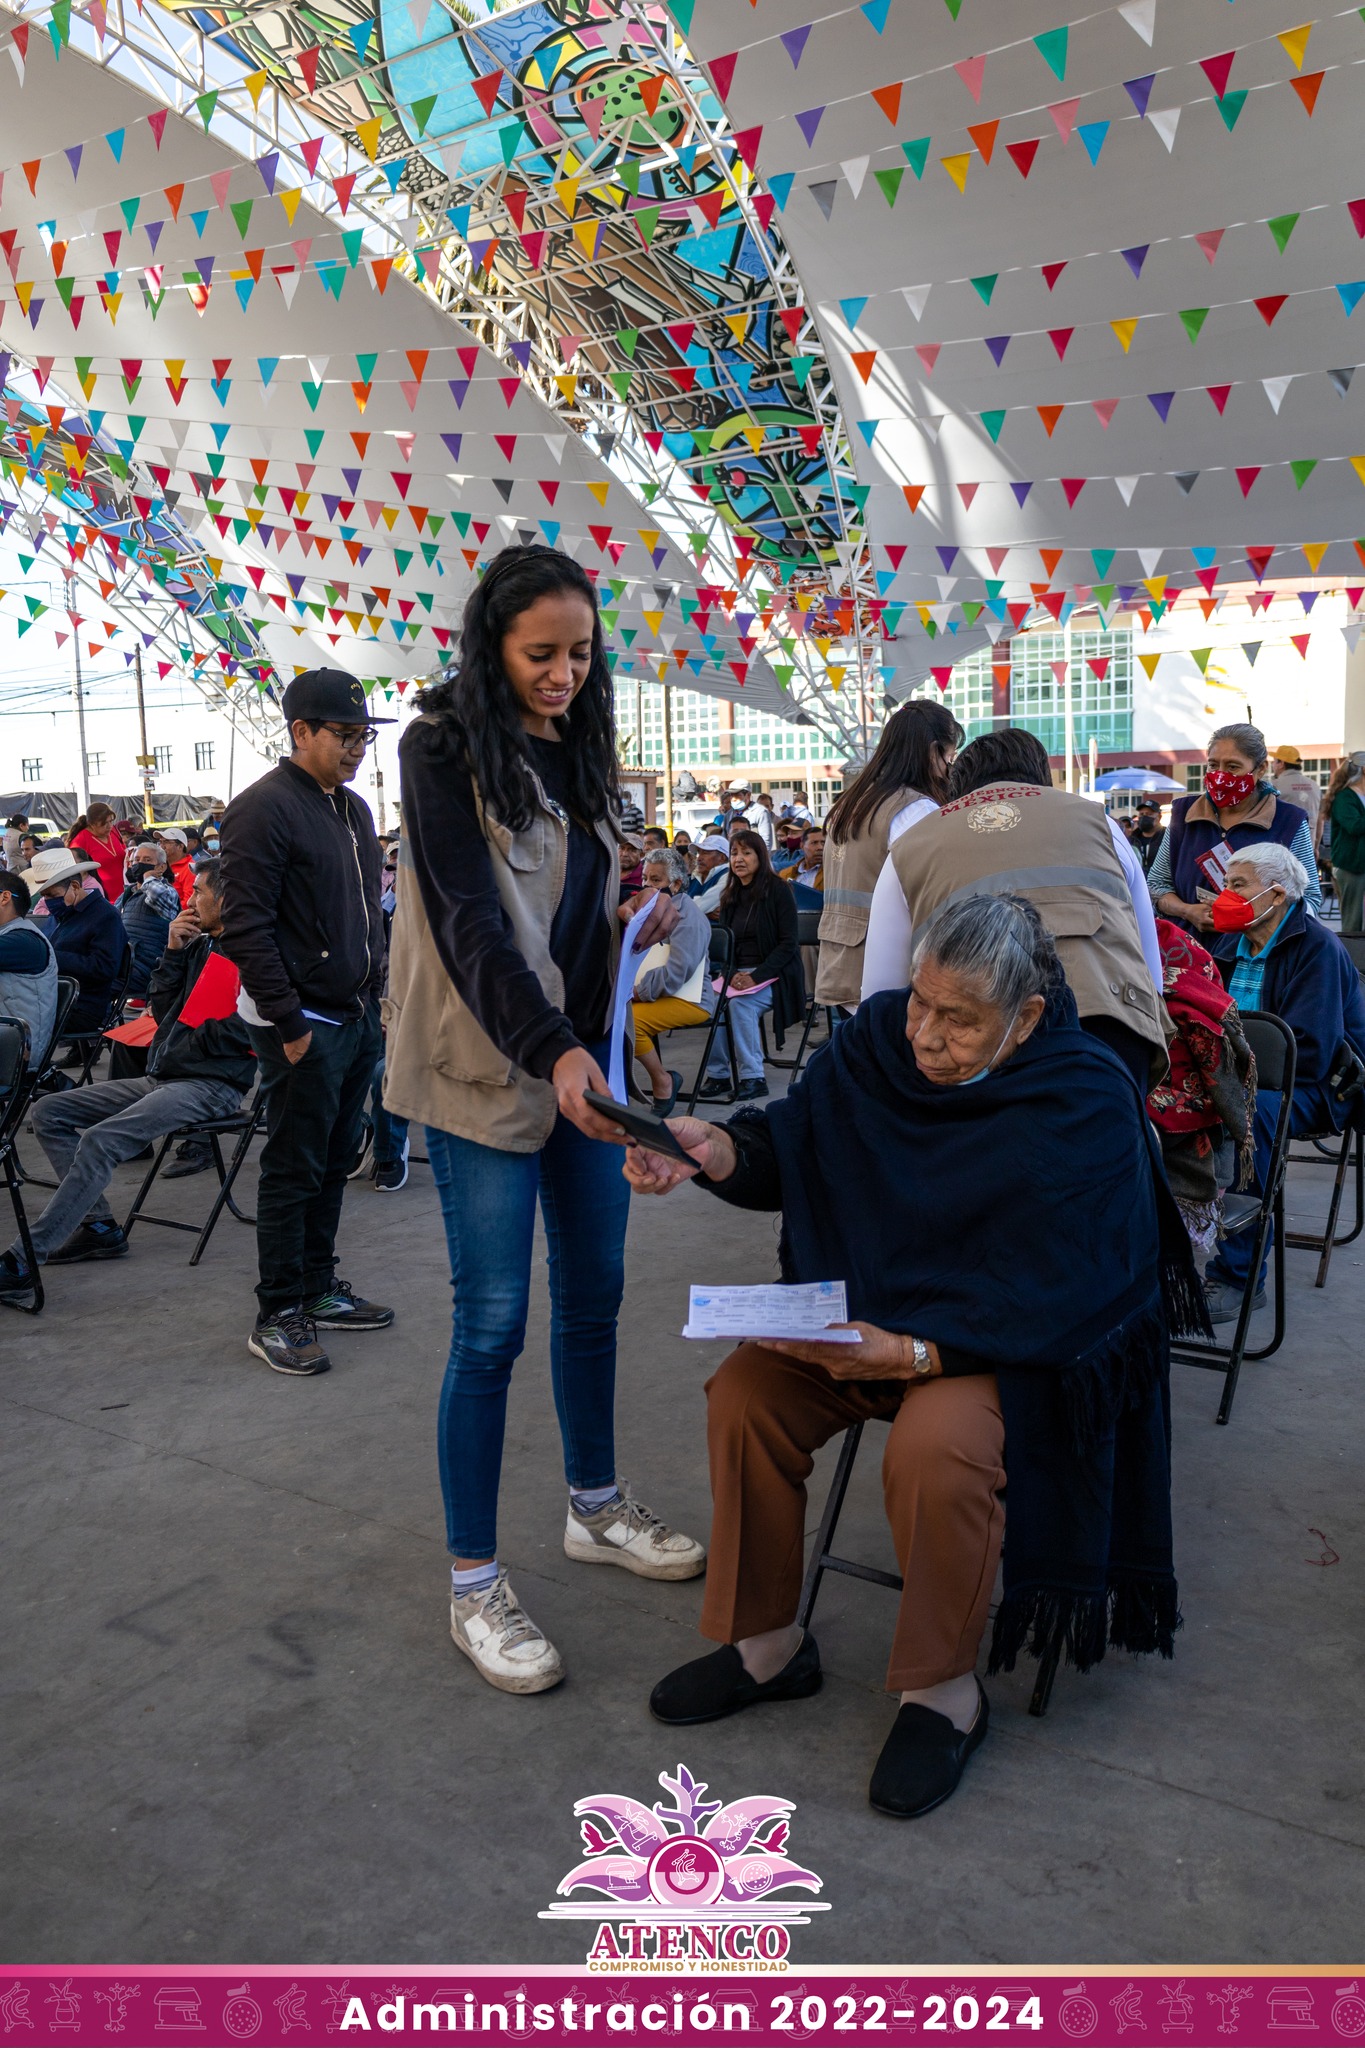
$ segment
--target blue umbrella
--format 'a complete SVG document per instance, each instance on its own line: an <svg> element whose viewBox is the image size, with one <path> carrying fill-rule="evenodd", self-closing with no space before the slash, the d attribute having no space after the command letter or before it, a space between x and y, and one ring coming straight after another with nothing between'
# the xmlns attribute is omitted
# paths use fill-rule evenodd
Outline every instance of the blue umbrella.
<svg viewBox="0 0 1365 2048"><path fill-rule="evenodd" d="M1185 785L1156 771L1137 768L1126 768L1112 771L1097 777L1094 787L1097 792L1126 791L1185 794Z"/></svg>

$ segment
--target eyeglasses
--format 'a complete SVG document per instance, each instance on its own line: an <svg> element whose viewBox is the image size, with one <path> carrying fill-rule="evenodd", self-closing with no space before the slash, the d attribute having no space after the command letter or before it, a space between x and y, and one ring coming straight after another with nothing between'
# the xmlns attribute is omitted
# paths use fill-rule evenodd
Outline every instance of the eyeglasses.
<svg viewBox="0 0 1365 2048"><path fill-rule="evenodd" d="M325 722L321 729L326 730L341 741L345 749L363 748L374 742L378 735L379 728L374 725L366 725L362 727L344 727Z"/></svg>

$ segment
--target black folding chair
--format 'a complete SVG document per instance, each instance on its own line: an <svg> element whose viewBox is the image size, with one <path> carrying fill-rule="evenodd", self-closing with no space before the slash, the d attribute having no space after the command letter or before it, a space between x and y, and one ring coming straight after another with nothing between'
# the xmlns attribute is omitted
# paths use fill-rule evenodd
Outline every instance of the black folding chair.
<svg viewBox="0 0 1365 2048"><path fill-rule="evenodd" d="M687 1114L695 1114L697 1101L717 1032L724 1023L731 1074L731 1101L738 1086L738 1070L733 1038L728 1025L729 985L734 965L734 936L728 927L716 924L711 931L707 964L713 976L719 976L721 984L716 1006L704 1028L701 1024L676 1026L674 1030L706 1030L706 1038L687 1106Z"/></svg>
<svg viewBox="0 0 1365 2048"><path fill-rule="evenodd" d="M1309 1140L1315 1149L1310 1153L1288 1153L1288 1164L1334 1168L1334 1174L1325 1228L1319 1233L1287 1231L1285 1240L1287 1247L1319 1252L1319 1260L1314 1284L1319 1290L1325 1286L1334 1249L1354 1242L1365 1228L1365 1140L1358 1114L1350 1120L1340 1135L1314 1136ZM1336 1234L1347 1176L1354 1163L1354 1223L1345 1235Z"/></svg>
<svg viewBox="0 0 1365 2048"><path fill-rule="evenodd" d="M797 1055L794 1059L779 1056L776 1052L768 1053L766 1046L766 1018L760 1020L764 1036L764 1063L791 1071L793 1080L797 1078L805 1059L812 1030L820 1008L812 987L808 997ZM818 950L821 911L798 908L798 941L801 948L814 947ZM828 1035L832 1037L834 1028L834 1012L832 1007L825 1005Z"/></svg>
<svg viewBox="0 0 1365 2048"><path fill-rule="evenodd" d="M902 1576L840 1556L831 1549L865 1425L861 1422L852 1424L844 1434L830 1488L804 1578L796 1619L801 1629L809 1628L823 1577L829 1570L901 1593L904 1584ZM1061 1645L1055 1642L1039 1661L1038 1672L1028 1712L1039 1718L1046 1712L1061 1653Z"/></svg>
<svg viewBox="0 0 1365 2048"><path fill-rule="evenodd" d="M1182 1340L1172 1345L1173 1361L1224 1374L1224 1384L1216 1421L1228 1423L1243 1362L1264 1360L1279 1350L1285 1335L1284 1189L1297 1050L1292 1030L1279 1018L1267 1012L1245 1012L1241 1021L1256 1061L1258 1088L1279 1093L1280 1102L1265 1185L1259 1194L1224 1195L1224 1230L1229 1236L1253 1232L1251 1259L1231 1345ZM1274 1323L1270 1342L1252 1351L1246 1345L1259 1273L1273 1226Z"/></svg>
<svg viewBox="0 0 1365 2048"><path fill-rule="evenodd" d="M24 1259L33 1279L32 1300L29 1304L8 1296L0 1297L4 1304L34 1315L42 1310L45 1298L40 1268L35 1251L22 1195L23 1180L14 1155L14 1138L27 1110L36 1073L30 1058L30 1033L26 1021L0 1017L0 1163L11 1202Z"/></svg>
<svg viewBox="0 0 1365 2048"><path fill-rule="evenodd" d="M17 1136L46 1080L53 1077L54 1072L49 1063L79 992L79 986L74 977L57 976L57 998L52 1029L42 1054L33 1060L30 1066L26 1096L21 1113L16 1120L10 1155L19 1183L54 1188L58 1184L29 1174L24 1167L17 1151Z"/></svg>
<svg viewBox="0 0 1365 2048"><path fill-rule="evenodd" d="M197 1242L188 1264L198 1265L225 1206L239 1222L254 1228L257 1218L240 1211L231 1193L253 1138L264 1122L264 1103L259 1097L254 1105L234 1115L189 1122L165 1134L153 1161L144 1178L122 1227L127 1237L137 1221L196 1235ZM212 1208L202 1225L146 1213L142 1207L173 1145L186 1138L208 1142L219 1186ZM221 1150L222 1138L235 1136L238 1140L226 1165Z"/></svg>
<svg viewBox="0 0 1365 2048"><path fill-rule="evenodd" d="M56 1042L72 1047L81 1054L75 1086L91 1085L93 1079L93 1069L104 1048L104 1034L119 1025L123 1020L134 963L131 944L126 944L118 972L113 983L105 1016L98 1028L92 1030L61 1033Z"/></svg>

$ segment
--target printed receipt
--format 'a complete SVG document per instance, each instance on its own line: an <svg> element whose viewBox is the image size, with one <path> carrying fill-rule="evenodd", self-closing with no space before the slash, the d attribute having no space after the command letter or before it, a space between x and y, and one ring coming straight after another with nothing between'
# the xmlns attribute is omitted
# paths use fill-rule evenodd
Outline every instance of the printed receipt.
<svg viewBox="0 0 1365 2048"><path fill-rule="evenodd" d="M681 1335L690 1339L739 1338L764 1338L849 1343L862 1341L855 1331L829 1327L847 1321L846 1289L842 1280L818 1283L714 1287L692 1286L689 1291L689 1319Z"/></svg>

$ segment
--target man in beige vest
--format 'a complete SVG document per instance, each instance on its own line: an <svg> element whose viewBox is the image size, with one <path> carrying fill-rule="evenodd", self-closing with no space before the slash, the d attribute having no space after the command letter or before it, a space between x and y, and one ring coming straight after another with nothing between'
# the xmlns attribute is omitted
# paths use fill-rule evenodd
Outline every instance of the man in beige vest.
<svg viewBox="0 0 1365 2048"><path fill-rule="evenodd" d="M1053 788L1047 756L1036 737L1020 729L1007 729L975 739L958 757L952 776L953 798L941 811L895 842L874 902L862 995L908 982L911 935L952 903L980 894L1012 894L1032 900L1055 941L1084 1027L1117 1052L1144 1092L1166 1068L1167 1019L1159 988L1155 927L1141 874L1130 876L1102 806Z"/></svg>

